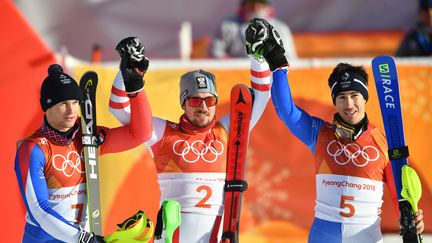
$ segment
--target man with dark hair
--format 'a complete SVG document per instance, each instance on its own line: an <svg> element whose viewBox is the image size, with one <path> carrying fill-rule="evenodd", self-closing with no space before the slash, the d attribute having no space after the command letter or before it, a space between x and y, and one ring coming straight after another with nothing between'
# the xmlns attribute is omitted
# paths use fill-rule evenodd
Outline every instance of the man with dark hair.
<svg viewBox="0 0 432 243"><path fill-rule="evenodd" d="M315 218L309 234L309 242L317 243L354 242L382 242L383 238L380 228L380 217L384 185L385 183L391 192L395 209L398 207L391 165L387 156L387 145L385 135L376 127L370 123L365 111L365 105L368 99L368 76L362 67L341 63L334 68L328 80L332 101L337 111L332 123L310 115L294 104L287 78L288 63L283 54L284 49L275 29L265 19L253 19L246 31L247 50L255 56L261 55L269 64L272 71L273 82L271 90L273 104L279 117L296 137L300 139L310 150L314 156L316 179L316 195ZM415 220L416 226L420 234L424 228L422 210L418 210Z"/></svg>
<svg viewBox="0 0 432 243"><path fill-rule="evenodd" d="M221 221L223 213L223 201L226 172L226 162L229 127L229 114L217 120L215 114L219 96L216 87L216 78L214 74L200 69L187 72L181 76L179 97L180 105L184 112L177 123L153 116L152 137L144 143L152 154L156 168L161 195L160 202L167 200L177 200L181 207L181 224L174 234L173 243L179 243L218 242L221 236ZM251 83L254 95L254 103L251 117L250 130L254 127L262 114L270 97L270 73L267 63L262 60L251 58ZM124 124L128 124L130 117L128 106L129 98L121 94L124 88L121 75L117 75L113 85L110 103L110 110L117 119ZM164 242L164 234L161 239L154 242Z"/></svg>
<svg viewBox="0 0 432 243"><path fill-rule="evenodd" d="M15 170L20 190L27 212L23 239L22 243L51 242L67 242L90 243L104 242L103 237L89 232L89 224L87 206L86 170L83 158L82 131L78 115L80 106L83 99L83 93L74 79L63 71L62 66L53 63L48 70L48 75L42 83L40 94L40 104L45 114L42 126L18 145L15 162ZM98 127L97 132L100 144L100 153L103 154L124 151L140 144L151 136L151 113L143 87L142 76L135 80L126 80L125 83L132 82L134 84L126 84L129 88L132 117L130 124L120 127L111 129L104 127Z"/></svg>

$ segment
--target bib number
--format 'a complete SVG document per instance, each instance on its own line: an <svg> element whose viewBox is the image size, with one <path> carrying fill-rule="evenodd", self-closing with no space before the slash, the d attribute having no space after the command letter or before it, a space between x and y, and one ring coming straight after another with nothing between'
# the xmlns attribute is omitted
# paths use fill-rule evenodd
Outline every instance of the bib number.
<svg viewBox="0 0 432 243"><path fill-rule="evenodd" d="M82 215L84 207L84 204L80 203L81 204L72 204L71 207L72 209L76 209L77 211L76 218L76 220L75 224L80 224L81 222Z"/></svg>
<svg viewBox="0 0 432 243"><path fill-rule="evenodd" d="M354 205L349 201L354 201L354 196L349 196L343 195L341 196L340 207L341 209L345 209L344 212L342 211L338 214L341 215L343 217L352 217L355 213L355 209ZM349 210L348 211L348 212L345 211Z"/></svg>
<svg viewBox="0 0 432 243"><path fill-rule="evenodd" d="M201 193L199 192L204 191L205 193L204 197L195 205L195 207L202 208L209 208L212 206L206 202L210 199L210 198L212 194L212 190L211 187L204 185L200 185L196 190L196 192Z"/></svg>

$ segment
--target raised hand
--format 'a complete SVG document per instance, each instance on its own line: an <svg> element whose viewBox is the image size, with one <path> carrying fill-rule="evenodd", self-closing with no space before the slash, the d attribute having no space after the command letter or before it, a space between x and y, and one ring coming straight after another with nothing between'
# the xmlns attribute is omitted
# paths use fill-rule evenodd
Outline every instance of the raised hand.
<svg viewBox="0 0 432 243"><path fill-rule="evenodd" d="M273 71L281 67L288 66L288 62L284 55L285 51L283 47L283 43L276 29L264 19L259 18L255 18L250 21L248 26L245 32L246 42L246 50L249 55L252 55L257 58L265 58L269 65L271 70Z"/></svg>
<svg viewBox="0 0 432 243"><path fill-rule="evenodd" d="M143 45L137 37L127 37L119 42L116 48L121 58L120 69L124 82L126 90L126 93L130 94L135 93L143 89L144 85L144 81L143 77L149 66L149 61L144 52L145 49Z"/></svg>
<svg viewBox="0 0 432 243"><path fill-rule="evenodd" d="M269 23L263 19L259 19L255 18L249 22L249 24L246 30L245 29L245 34L246 44L245 42L246 50L247 54L251 55L251 54L258 58L259 58L263 57L264 41L269 37L270 27Z"/></svg>

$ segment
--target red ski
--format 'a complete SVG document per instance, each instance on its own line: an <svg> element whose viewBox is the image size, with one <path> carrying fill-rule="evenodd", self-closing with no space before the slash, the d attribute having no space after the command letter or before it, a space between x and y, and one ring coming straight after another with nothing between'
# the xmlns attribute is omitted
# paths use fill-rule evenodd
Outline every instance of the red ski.
<svg viewBox="0 0 432 243"><path fill-rule="evenodd" d="M247 86L240 84L236 84L231 91L230 118L229 140L228 143L226 173L224 209L224 214L223 233L221 241L223 243L238 243L240 217L242 193L247 189L247 184L244 179L245 171L247 148L248 144L250 122L252 110L253 97L250 90Z"/></svg>

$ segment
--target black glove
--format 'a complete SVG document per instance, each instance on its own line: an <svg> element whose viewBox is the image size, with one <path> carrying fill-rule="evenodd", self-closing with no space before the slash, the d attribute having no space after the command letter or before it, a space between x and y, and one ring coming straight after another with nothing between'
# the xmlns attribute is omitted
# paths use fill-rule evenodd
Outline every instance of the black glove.
<svg viewBox="0 0 432 243"><path fill-rule="evenodd" d="M255 18L250 21L248 26L245 32L246 44L246 52L250 55L252 55L258 58L264 57L269 65L272 72L273 71L280 67L288 66L288 62L284 54L285 52L282 41L279 34L274 27L270 24L264 19L260 18Z"/></svg>
<svg viewBox="0 0 432 243"><path fill-rule="evenodd" d="M148 68L149 64L149 60L144 54L144 47L140 41L137 37L127 37L119 42L116 48L121 58L120 69L124 82L127 94L135 93L143 89L145 83L143 77Z"/></svg>
<svg viewBox="0 0 432 243"><path fill-rule="evenodd" d="M78 243L105 243L104 239L102 236L93 234L93 233L86 232L85 230L81 229L80 234L78 241Z"/></svg>

